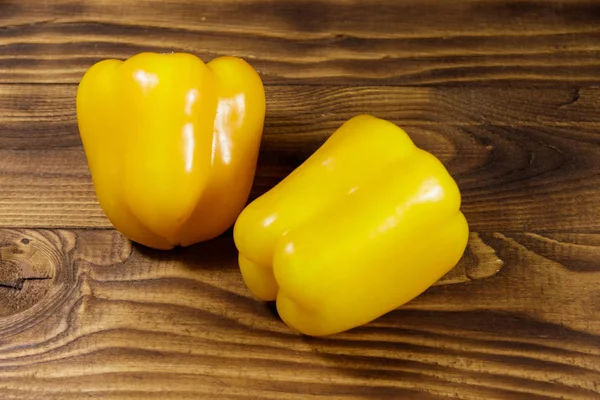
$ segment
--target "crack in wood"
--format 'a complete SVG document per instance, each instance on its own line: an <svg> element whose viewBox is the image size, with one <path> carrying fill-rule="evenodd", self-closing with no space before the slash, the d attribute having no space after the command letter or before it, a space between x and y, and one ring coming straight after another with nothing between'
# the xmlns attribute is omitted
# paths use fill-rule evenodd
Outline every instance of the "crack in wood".
<svg viewBox="0 0 600 400"><path fill-rule="evenodd" d="M34 277L20 278L12 282L1 282L0 280L0 287L17 290L22 290L26 281L33 281L50 280L53 278L49 276L44 276L46 277Z"/></svg>

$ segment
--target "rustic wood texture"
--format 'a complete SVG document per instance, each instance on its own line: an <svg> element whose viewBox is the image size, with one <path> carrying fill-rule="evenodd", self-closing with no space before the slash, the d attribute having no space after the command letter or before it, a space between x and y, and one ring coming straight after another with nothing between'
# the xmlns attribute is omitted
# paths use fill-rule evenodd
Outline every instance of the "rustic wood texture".
<svg viewBox="0 0 600 400"><path fill-rule="evenodd" d="M148 0L144 1L92 0L81 1L3 0L0 4L0 20L3 26L0 42L0 82L76 82L91 62L108 57L124 57L139 51L188 51L209 59L220 54L236 54L252 61L268 83L323 82L350 83L381 82L397 84L550 84L594 84L600 76L599 4L589 0L543 0L531 1L463 0L459 2L448 0L368 1L328 0L293 1L255 0L246 1L230 0Z"/></svg>
<svg viewBox="0 0 600 400"><path fill-rule="evenodd" d="M252 198L267 190L310 155L344 121L354 115L365 112L389 119L403 127L419 145L439 157L448 167L463 191L463 208L474 231L564 231L589 232L600 229L600 218L589 218L600 211L600 198L594 194L600 184L600 148L596 130L600 88L573 89L420 88L392 87L267 86L268 114ZM0 203L0 226L41 227L111 227L97 203L77 128L74 101L76 87L71 85L0 85L0 163L3 194Z"/></svg>
<svg viewBox="0 0 600 400"><path fill-rule="evenodd" d="M446 279L413 302L365 327L327 339L312 339L292 334L266 306L251 299L235 267L235 250L228 236L195 247L171 252L151 251L133 246L114 231L2 230L6 260L18 262L36 253L49 261L40 276L49 276L43 299L17 315L10 310L0 322L0 387L16 398L78 398L83 393L102 398L307 398L431 398L456 392L459 398L596 399L600 369L599 319L580 317L595 314L600 272L595 262L600 243L598 235L472 234L468 255L456 269L469 272ZM36 293L42 289L25 284L21 290ZM561 264L561 259L579 259L579 265ZM10 295L11 288L5 288L0 296Z"/></svg>
<svg viewBox="0 0 600 400"><path fill-rule="evenodd" d="M593 1L406 0L402 1L296 0L149 0L143 1L89 0L0 0L0 399L528 399L600 399L600 155L600 4ZM77 128L75 110L76 84L87 67L106 57L124 58L141 51L189 51L207 60L226 53L243 57L259 70L267 86L267 117L252 199L266 191L307 158L343 122L356 114L369 113L398 123L421 146L439 157L457 180L463 195L463 209L472 229L468 249L458 265L430 289L405 306L365 326L326 339L296 336L279 320L272 306L253 299L240 277L230 231L210 242L168 252L153 251L131 243L114 231L97 203Z"/></svg>

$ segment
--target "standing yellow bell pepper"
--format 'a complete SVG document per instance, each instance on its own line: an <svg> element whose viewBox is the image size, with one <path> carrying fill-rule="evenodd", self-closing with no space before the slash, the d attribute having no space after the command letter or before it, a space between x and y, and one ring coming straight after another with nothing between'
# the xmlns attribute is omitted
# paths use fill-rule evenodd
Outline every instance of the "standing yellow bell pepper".
<svg viewBox="0 0 600 400"><path fill-rule="evenodd" d="M415 146L407 134L393 123L362 114L346 122L306 161L277 185L247 206L235 224L234 239L239 252L239 263L245 283L257 297L266 301L276 300L279 315L287 325L304 334L317 336L337 333L369 322L411 300L437 281L459 261L467 245L468 225L460 209L460 194L457 185L441 162L431 154Z"/></svg>
<svg viewBox="0 0 600 400"><path fill-rule="evenodd" d="M254 177L265 114L265 97L263 84L257 72L243 60L233 57L219 57L206 64L194 55L182 53L168 54L142 53L125 60L103 60L91 67L81 80L77 95L77 117L81 137L99 202L112 224L129 239L153 248L168 249L178 245L186 246L218 236L232 225L247 201Z"/></svg>

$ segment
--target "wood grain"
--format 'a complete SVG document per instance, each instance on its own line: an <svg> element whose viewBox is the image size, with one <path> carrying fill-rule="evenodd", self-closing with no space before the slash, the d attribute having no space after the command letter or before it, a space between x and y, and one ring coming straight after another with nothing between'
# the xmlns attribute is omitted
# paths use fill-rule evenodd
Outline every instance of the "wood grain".
<svg viewBox="0 0 600 400"><path fill-rule="evenodd" d="M463 208L474 231L596 232L600 228L600 219L591 217L600 211L600 201L596 193L600 183L600 139L597 121L600 112L598 88L586 88L575 92L569 89L422 88L366 87L355 89L321 86L267 86L268 111L257 173L251 199L265 192L305 160L349 117L365 112L388 119L405 128L417 144L439 157L456 179L463 193ZM3 189L0 195L0 227L111 227L97 203L77 128L74 105L76 87L69 85L0 85L0 117L0 183Z"/></svg>
<svg viewBox="0 0 600 400"><path fill-rule="evenodd" d="M77 82L88 67L100 59L112 57L124 58L141 51L179 51L192 52L207 60L225 54L242 56L258 68L267 83L318 83L355 84L374 83L422 85L438 84L515 85L594 85L599 79L600 28L597 22L600 12L598 3L587 0L528 0L520 1L468 0L459 2L430 0L353 2L344 0L276 1L267 0L237 1L148 0L144 2L95 0L84 1L4 0L0 5L0 82Z"/></svg>
<svg viewBox="0 0 600 400"><path fill-rule="evenodd" d="M588 0L402 0L353 1L349 0L146 0L142 1L92 0L0 0L0 399L284 399L527 399L600 399L600 126L600 3ZM365 326L327 338L310 338L295 334L280 321L273 306L253 299L241 280L230 230L216 240L164 253L133 244L113 229L97 203L77 128L75 110L76 86L85 70L101 58L125 58L142 51L188 51L208 60L220 55L242 56L260 72L267 90L267 120L251 199L267 191L315 151L346 119L367 112L401 125L418 144L441 159L458 182L471 231L468 248L458 265L431 288L411 302Z"/></svg>
<svg viewBox="0 0 600 400"><path fill-rule="evenodd" d="M312 339L294 334L265 305L249 296L235 264L236 254L231 239L225 236L210 242L171 252L160 252L134 246L113 231L75 230L2 230L0 236L5 239L3 263L18 260L23 269L30 264L22 262L26 246L52 258L48 293L39 303L21 313L0 317L0 389L11 398L76 398L83 393L102 398L263 398L298 399L310 395L315 398L399 398L431 399L455 395L463 399L549 399L554 398L597 399L600 368L600 318L581 319L582 314L594 316L595 292L600 284L600 268L574 269L555 260L571 256L571 244L575 244L581 261L593 265L600 241L597 234L546 236L534 234L505 235L500 233L472 234L469 252L475 257L465 258L456 270L469 269L471 277L458 282L442 282L406 306L360 328L330 338ZM0 291L25 291L34 289L0 287ZM501 269L485 271L493 262Z"/></svg>

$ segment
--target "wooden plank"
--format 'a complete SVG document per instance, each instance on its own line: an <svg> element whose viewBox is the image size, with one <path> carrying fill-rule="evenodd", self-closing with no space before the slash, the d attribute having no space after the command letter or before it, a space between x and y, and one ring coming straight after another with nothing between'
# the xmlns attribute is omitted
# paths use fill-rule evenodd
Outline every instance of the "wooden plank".
<svg viewBox="0 0 600 400"><path fill-rule="evenodd" d="M268 111L258 168L252 198L264 193L314 152L343 121L361 112L369 112L392 121L405 128L418 145L430 151L441 159L456 178L463 193L463 208L473 229L479 231L591 232L600 229L599 165L600 149L598 122L600 108L598 88L588 88L577 91L554 89L525 89L513 90L486 88L401 88L367 87L354 90L343 87L268 86ZM75 87L71 85L0 85L0 227L111 227L97 203L78 133L74 105Z"/></svg>
<svg viewBox="0 0 600 400"><path fill-rule="evenodd" d="M167 252L152 251L129 243L113 230L0 230L4 260L30 271L45 265L45 295L29 304L27 308L0 314L0 391L14 399L71 399L84 395L125 399L235 398L298 399L307 397L352 399L385 398L437 399L446 396L464 399L596 399L600 389L600 318L597 311L600 270L597 263L600 240L599 234L559 235L472 233L469 250L458 268L471 271L461 279L434 286L409 304L367 325L329 338L306 338L289 331L265 304L252 298L243 284L236 263L236 253L231 238L226 236L194 247ZM7 291L36 292L25 283L20 289L0 287L0 299L5 299ZM568 262L575 255L587 268L575 268Z"/></svg>
<svg viewBox="0 0 600 400"><path fill-rule="evenodd" d="M353 84L376 83L423 85L438 84L513 85L576 85L597 83L599 78L600 28L597 23L600 9L596 2L588 0L533 0L502 2L491 0L442 1L430 0L350 2L345 0L313 0L306 2L263 0L240 2L235 0L201 1L171 0L122 1L90 0L84 1L6 0L0 4L0 82L77 82L86 68L100 59L112 57L124 58L141 51L187 51L208 59L224 54L241 56L251 62L269 83L286 82Z"/></svg>

